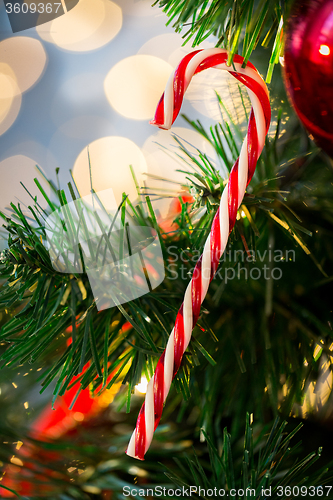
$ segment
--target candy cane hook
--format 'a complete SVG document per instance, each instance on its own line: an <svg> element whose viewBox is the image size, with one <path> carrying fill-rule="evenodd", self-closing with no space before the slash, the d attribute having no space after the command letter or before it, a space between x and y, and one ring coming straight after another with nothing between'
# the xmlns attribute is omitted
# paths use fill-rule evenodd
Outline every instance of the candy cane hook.
<svg viewBox="0 0 333 500"><path fill-rule="evenodd" d="M177 314L174 327L171 333L165 349L157 364L154 375L148 384L146 396L138 416L136 427L132 435L126 452L129 456L143 460L152 440L154 432L162 416L163 406L168 394L172 381L180 366L183 355L189 343L193 329L199 317L201 305L206 295L209 285L217 270L220 259L226 247L229 235L234 226L238 209L243 199L246 188L254 173L257 161L262 151L270 123L271 113L268 92L266 85L254 66L249 61L243 69L243 58L235 54L232 66L227 66L228 52L223 49L197 50L185 56L168 80L165 91L158 104L154 118L150 123L164 129L169 129L179 114L185 92L193 76L205 69L213 67L227 71L246 87L252 105L247 134L243 142L240 154L231 171L228 182L222 194L219 207L213 221L210 233L205 243L203 252L194 269L192 278L187 287L183 302Z"/></svg>

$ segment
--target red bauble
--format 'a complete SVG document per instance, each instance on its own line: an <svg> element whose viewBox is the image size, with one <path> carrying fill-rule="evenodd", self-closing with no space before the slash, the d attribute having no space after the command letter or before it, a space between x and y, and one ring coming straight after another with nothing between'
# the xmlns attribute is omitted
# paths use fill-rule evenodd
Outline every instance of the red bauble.
<svg viewBox="0 0 333 500"><path fill-rule="evenodd" d="M293 7L286 31L284 61L285 59L285 79L286 87L294 107L299 117L318 145L333 158L333 0L297 0Z"/></svg>

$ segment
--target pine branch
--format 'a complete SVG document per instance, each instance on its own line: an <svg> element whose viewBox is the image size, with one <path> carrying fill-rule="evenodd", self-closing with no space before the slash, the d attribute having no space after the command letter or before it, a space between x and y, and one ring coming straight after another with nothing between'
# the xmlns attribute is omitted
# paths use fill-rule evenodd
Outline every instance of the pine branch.
<svg viewBox="0 0 333 500"><path fill-rule="evenodd" d="M46 237L45 220L47 213L43 212L43 221L39 215L40 209L37 204L29 208L38 223L37 227L28 220L19 207L12 205L14 213L13 217L2 216L6 222L5 227L9 233L8 248L2 253L0 269L1 278L6 280L0 290L0 303L2 311L6 312L6 320L0 329L0 339L3 345L9 346L0 358L6 365L15 366L27 362L32 363L38 361L44 366L42 392L56 379L53 401L71 387L73 377L79 375L82 389L92 385L93 392L100 392L104 387L109 388L121 378L132 387L140 381L143 367L152 364L162 351L161 340L170 331L171 317L167 323L161 315L158 329L154 325L156 312L162 302L164 309L167 304L164 299L168 294L167 289L161 294L157 291L151 292L143 298L106 310L98 311L85 269L86 254L77 254L74 234L77 223L68 207L64 192L58 192L59 206L50 201L38 182L37 184L51 209L58 210L60 205L66 209L64 221L53 229L51 254L45 248ZM148 196L147 206L142 208L141 204L134 206L128 201L128 213L123 211L121 216L134 218L136 224L154 227L159 235L162 247L166 252L164 239L161 234ZM188 377L183 376L188 371L189 359L179 373L179 380L186 381L179 385L185 396ZM95 258L105 258L105 250L110 243L108 237L103 245L99 238ZM63 263L72 266L71 257L76 265L72 272L63 273ZM179 300L177 293L167 308L175 310ZM188 220L185 216L183 233L189 235ZM200 350L209 356L203 347L198 344ZM79 212L80 220L85 220ZM89 235L85 236L89 244ZM84 231L89 230L84 224ZM171 284L166 288L171 290ZM124 218L122 225L126 225Z"/></svg>
<svg viewBox="0 0 333 500"><path fill-rule="evenodd" d="M287 17L292 1L290 0L282 2L278 1L264 0L257 1L253 0L215 0L211 1L205 0L157 0L153 6L157 4L170 18L167 24L173 23L176 32L183 32L184 44L191 40L193 48L200 44L211 34L215 35L218 39L216 46L225 48L230 51L228 64L232 64L233 56L237 53L245 57L245 64L259 43L266 48L270 47L271 52L266 81L270 83L272 76L274 65L278 63L283 47L282 37L283 29L283 20Z"/></svg>
<svg viewBox="0 0 333 500"><path fill-rule="evenodd" d="M121 499L131 490L133 497L147 495L149 490L156 488L165 488L162 498L176 498L171 490L179 488L187 490L192 485L192 498L203 498L198 493L199 488L208 490L216 488L229 493L232 487L240 491L234 498L243 499L241 489L256 490L251 498L259 498L263 488L271 489L271 498L291 498L287 490L283 495L283 489L287 486L297 492L297 486L303 497L308 498L304 493L316 491L328 493L333 477L331 456L325 439L324 449L311 450L301 441L309 431L308 424L287 423L277 420L264 426L252 423L252 416L247 415L245 430L231 434L216 421L223 437L223 443L220 448L210 434L203 430L201 442L194 441L195 448L190 449L192 442L189 438L193 436L194 426L184 419L176 428L172 416L157 430L155 443L143 463L137 466L122 452L131 434L123 424L134 424L135 414L127 416L124 412L115 414L115 404L109 410L87 420L83 426L79 426L56 440L41 441L30 437L24 429L17 427L15 431L4 424L0 424L0 459L5 464L19 463L17 472L6 469L5 479L10 474L12 485L22 495L26 495L29 486L29 499L42 496L51 500L70 499L104 499L111 491L114 498ZM8 397L3 408L3 414L9 415ZM117 405L124 394L117 395ZM18 408L16 397L12 410Z"/></svg>
<svg viewBox="0 0 333 500"><path fill-rule="evenodd" d="M297 498L297 492L302 492L303 496L324 492L330 494L332 486L332 462L316 469L313 464L321 457L322 447L301 459L300 454L300 443L292 446L291 442L302 428L302 424L298 425L294 430L288 433L285 432L287 422L280 423L278 419L274 422L268 435L263 432L254 436L255 428L249 421L249 414L247 420L244 439L243 456L239 456L239 447L235 454L237 458L233 458L232 438L225 427L223 434L223 446L219 449L207 433L202 429L202 433L207 443L210 460L210 464L205 463L198 454L186 454L184 459L174 459L178 467L178 475L169 469L166 474L169 479L180 488L188 490L192 484L192 497L197 498L204 496L209 497L211 491L229 492L239 500L250 496L257 499L267 496L274 498Z"/></svg>
<svg viewBox="0 0 333 500"><path fill-rule="evenodd" d="M224 404L224 413L238 415L245 406L261 408L263 398L270 411L288 414L299 405L304 409L302 399L307 388L305 381L318 376L321 360L312 356L317 344L322 348L322 354L332 361L332 335L327 326L329 307L325 308L325 290L333 274L327 255L332 255L332 234L330 223L333 219L332 195L328 188L331 177L326 158L311 148L304 150L304 135L292 123L288 132L278 137L279 121L276 132L268 142L238 215L237 223L216 278L212 283L190 345L174 385L186 402L191 398L208 410L198 416L199 423L213 434L211 415ZM39 361L43 367L42 392L55 380L54 399L71 387L73 377L78 375L82 388L90 387L95 394L121 380L128 385L128 408L132 391L144 373L149 379L163 350L196 260L202 251L225 181L220 169L198 150L196 155L189 152L188 145L177 138L188 179L188 188L195 196L195 203L191 206L180 198L181 209L170 232L162 234L149 198L135 206L126 198L126 210L119 209L119 217L131 217L137 224L154 228L159 236L166 266L166 278L160 286L142 297L98 313L84 265L79 273L65 274L54 268L45 246L45 214L36 203L32 210L38 225L31 224L17 206L13 216L5 219L9 235L8 248L2 255L1 277L8 281L1 287L0 302L6 316L0 331L0 339L8 348L2 355L3 362L12 366L27 362ZM206 132L199 122L189 122L214 148L224 169L230 169L238 152L241 131L220 99L221 111L227 120ZM313 287L313 279L302 271L310 265L315 271L318 294L308 307L304 306L302 293L308 294ZM286 273L288 256L292 258L288 279L279 280L264 278L266 272ZM229 380L223 397L212 389L211 380ZM209 377L194 383L189 374L206 367ZM104 257L108 243L105 239L92 249ZM51 209L67 203L64 193L59 193L59 205L47 200ZM71 237L64 241L69 255L75 254ZM85 263L87 248L76 257L78 266ZM69 215L61 229L75 226ZM261 280L251 278L252 267L262 276ZM301 165L302 177L294 172L294 165ZM317 231L324 236L311 243ZM248 389L239 393L245 378ZM294 156L294 160L287 165L285 160ZM233 331L241 332L236 340Z"/></svg>

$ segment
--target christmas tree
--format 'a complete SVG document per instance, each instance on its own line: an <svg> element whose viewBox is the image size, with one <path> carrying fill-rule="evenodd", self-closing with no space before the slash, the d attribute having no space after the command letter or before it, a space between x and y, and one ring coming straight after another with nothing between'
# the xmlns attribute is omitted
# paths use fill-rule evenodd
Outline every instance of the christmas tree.
<svg viewBox="0 0 333 500"><path fill-rule="evenodd" d="M175 135L175 143L187 181L175 192L166 176L151 178L149 185L141 186L131 168L137 195L135 200L124 191L121 202L112 213L106 207L109 199L91 189L90 195L82 198L73 179L65 188L46 178L52 197L36 178L28 218L18 203L11 203L12 215L1 213L8 239L6 249L1 253L0 330L2 372L0 460L3 468L0 497L74 499L222 497L245 498L333 498L332 421L332 295L333 223L332 118L333 54L332 4L329 0L285 2L244 0L160 0L152 9L162 9L166 21L183 35L184 43L197 50L208 36L214 36L216 47L226 49L225 63L232 73L240 73L250 60L260 71L267 84L272 112L270 129L244 197L236 209L228 243L215 267L203 304L196 310L191 339L185 352L173 360L173 381L158 425L143 463L125 455L148 384L165 361L167 343L173 329L189 282L194 276L221 202L222 194L237 165L248 122L254 126L250 100L241 80L228 89L232 100L227 104L222 94L215 92L221 119L210 128L185 116L186 122L212 147L220 166L213 164L209 156ZM31 390L38 391L38 416L26 425L22 406L30 413L25 396ZM146 291L140 281L130 284L126 265L149 283ZM155 204L156 198L172 199L162 217ZM22 376L10 393L7 381L15 374ZM131 262L116 270L115 261ZM53 399L43 397L52 387ZM101 279L105 266L112 270ZM253 138L248 127L247 144ZM139 255L136 264L129 259Z"/></svg>

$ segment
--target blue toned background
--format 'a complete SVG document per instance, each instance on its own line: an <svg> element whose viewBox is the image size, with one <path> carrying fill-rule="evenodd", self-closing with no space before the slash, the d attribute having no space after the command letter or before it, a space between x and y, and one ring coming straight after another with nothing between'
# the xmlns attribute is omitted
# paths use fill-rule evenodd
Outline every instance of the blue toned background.
<svg viewBox="0 0 333 500"><path fill-rule="evenodd" d="M158 189L173 189L166 194L175 195L180 186L151 180L149 173L182 182L185 176L175 170L185 166L176 159L177 146L171 135L175 133L210 156L220 169L214 151L202 137L188 127L184 119L179 117L171 131L160 131L147 123L153 116L156 105L172 70L191 47L181 47L183 39L170 26L166 28L167 16L156 6L151 8L149 0L82 0L68 13L48 23L13 34L2 1L0 2L0 171L1 177L0 210L7 209L11 201L27 205L30 201L20 182L35 196L38 191L32 179L38 174L35 165L39 165L46 175L64 188L71 179L71 171L81 195L87 195L91 188L88 160L88 145L92 167L92 181L95 191L112 188L118 203L124 191L134 198L135 189L128 165L133 164L140 185L152 186L152 193L159 194ZM193 119L199 118L206 126L215 123L220 116L214 89L219 91L240 122L244 119L242 107L225 72L212 69L196 76L188 89L182 111ZM168 205L165 201L155 201L155 207L162 215L167 213ZM203 47L213 47L216 41L210 38ZM55 173L60 168L58 181ZM162 147L169 149L167 155ZM3 238L0 245L6 246Z"/></svg>

